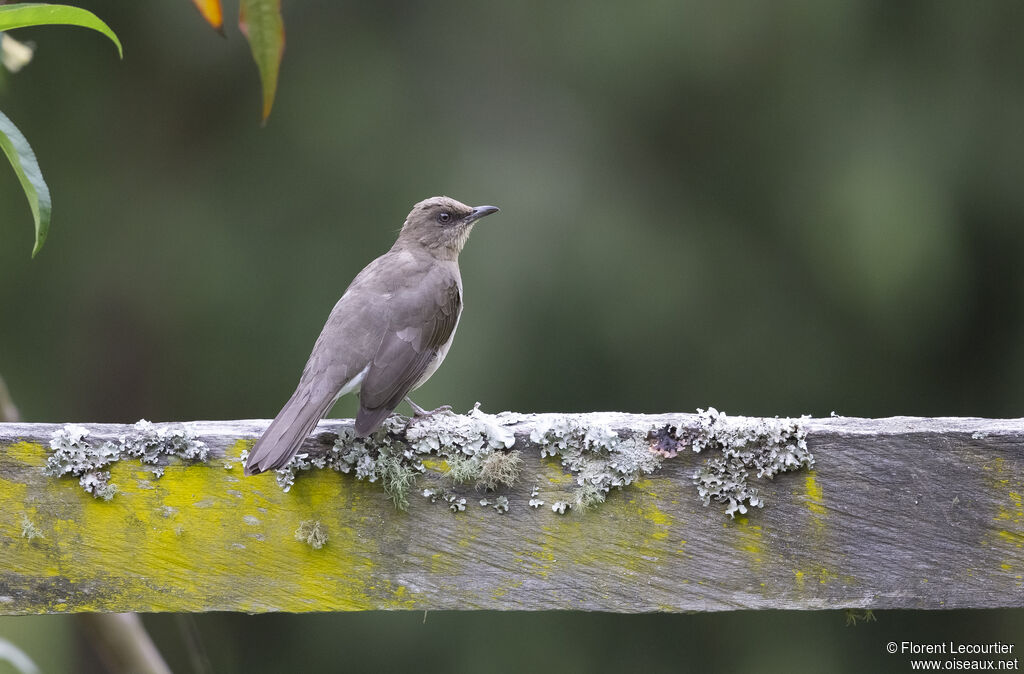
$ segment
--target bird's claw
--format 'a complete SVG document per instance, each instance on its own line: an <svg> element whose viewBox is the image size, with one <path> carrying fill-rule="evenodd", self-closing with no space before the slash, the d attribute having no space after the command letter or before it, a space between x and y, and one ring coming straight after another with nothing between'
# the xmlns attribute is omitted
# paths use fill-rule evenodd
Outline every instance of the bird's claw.
<svg viewBox="0 0 1024 674"><path fill-rule="evenodd" d="M428 411L421 408L414 411L414 417L419 418L428 417L438 413L445 413L454 414L451 405L443 405Z"/></svg>
<svg viewBox="0 0 1024 674"><path fill-rule="evenodd" d="M443 405L432 410L426 410L416 404L407 397L406 400L413 410L413 417L411 417L405 427L407 431L416 420L427 418L439 413L454 414L450 405Z"/></svg>
<svg viewBox="0 0 1024 674"><path fill-rule="evenodd" d="M452 407L449 405L443 405L432 410L425 410L414 402L408 396L405 399L412 409L415 418L428 417L434 414L444 412L452 413Z"/></svg>

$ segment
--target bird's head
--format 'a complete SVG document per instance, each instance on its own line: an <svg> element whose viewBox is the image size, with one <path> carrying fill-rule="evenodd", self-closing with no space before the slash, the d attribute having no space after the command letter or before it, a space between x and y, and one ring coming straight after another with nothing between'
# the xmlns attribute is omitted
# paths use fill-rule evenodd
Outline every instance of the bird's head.
<svg viewBox="0 0 1024 674"><path fill-rule="evenodd" d="M427 199L416 204L406 219L399 236L399 241L424 247L436 255L454 259L461 251L476 221L480 218L498 211L497 207L487 205L475 207L469 206L448 197L440 196Z"/></svg>

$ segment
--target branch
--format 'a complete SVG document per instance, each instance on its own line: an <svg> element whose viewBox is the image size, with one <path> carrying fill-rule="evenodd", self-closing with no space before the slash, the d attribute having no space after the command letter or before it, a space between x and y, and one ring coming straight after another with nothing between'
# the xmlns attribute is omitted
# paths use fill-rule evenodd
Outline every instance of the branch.
<svg viewBox="0 0 1024 674"><path fill-rule="evenodd" d="M146 631L139 616L134 613L96 613L78 615L82 626L88 633L89 641L99 654L108 671L117 674L171 674L171 670L165 662Z"/></svg>
<svg viewBox="0 0 1024 674"><path fill-rule="evenodd" d="M20 421L20 416L7 387L2 377L0 377L0 422L16 422Z"/></svg>
<svg viewBox="0 0 1024 674"><path fill-rule="evenodd" d="M244 478L240 457L267 426L266 420L123 425L0 424L0 613L128 611L316 611L382 609L577 609L625 612L840 608L980 608L1024 606L1024 420L926 418L778 420L678 414L487 415L475 410L467 416L438 416L409 424L395 417L367 443L353 439L351 420L324 421L306 444L300 466L325 465L343 472L315 468ZM814 470L800 469L800 438L814 457ZM759 480L756 473L791 462L794 470ZM43 474L49 458L51 474L78 465L63 478ZM551 508L565 503L564 516Z"/></svg>

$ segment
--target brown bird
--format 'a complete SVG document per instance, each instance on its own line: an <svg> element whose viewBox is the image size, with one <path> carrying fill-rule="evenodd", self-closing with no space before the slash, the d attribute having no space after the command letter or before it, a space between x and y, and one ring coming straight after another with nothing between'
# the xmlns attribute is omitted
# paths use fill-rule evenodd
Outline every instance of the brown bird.
<svg viewBox="0 0 1024 674"><path fill-rule="evenodd" d="M433 197L414 205L392 249L369 264L354 279L331 312L306 365L295 392L251 450L245 469L247 475L278 468L289 462L309 434L343 394L358 392L359 408L355 423L356 436L363 437L375 431L405 398L418 416L429 414L406 397L434 374L448 352L463 308L461 277L457 259L477 219L499 211L493 206L471 207L447 197Z"/></svg>

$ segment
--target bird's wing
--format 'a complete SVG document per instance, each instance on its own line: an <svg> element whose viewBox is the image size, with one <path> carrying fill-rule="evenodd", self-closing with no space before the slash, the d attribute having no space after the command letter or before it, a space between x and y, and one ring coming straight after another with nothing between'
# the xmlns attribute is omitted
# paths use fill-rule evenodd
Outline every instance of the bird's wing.
<svg viewBox="0 0 1024 674"><path fill-rule="evenodd" d="M422 298L430 293L416 293L420 301L394 307L387 331L371 362L360 389L360 406L355 425L357 435L364 436L376 429L419 381L440 350L450 339L457 323L461 307L460 289L455 279L451 279L442 285L435 301L423 303Z"/></svg>
<svg viewBox="0 0 1024 674"><path fill-rule="evenodd" d="M251 450L246 466L247 475L282 467L301 449L302 443L323 416L328 413L341 392L365 369L379 346L388 321L380 310L380 289L370 286L365 281L367 274L365 269L350 286L331 312L314 346L295 392ZM384 264L379 259L366 268L372 271Z"/></svg>

